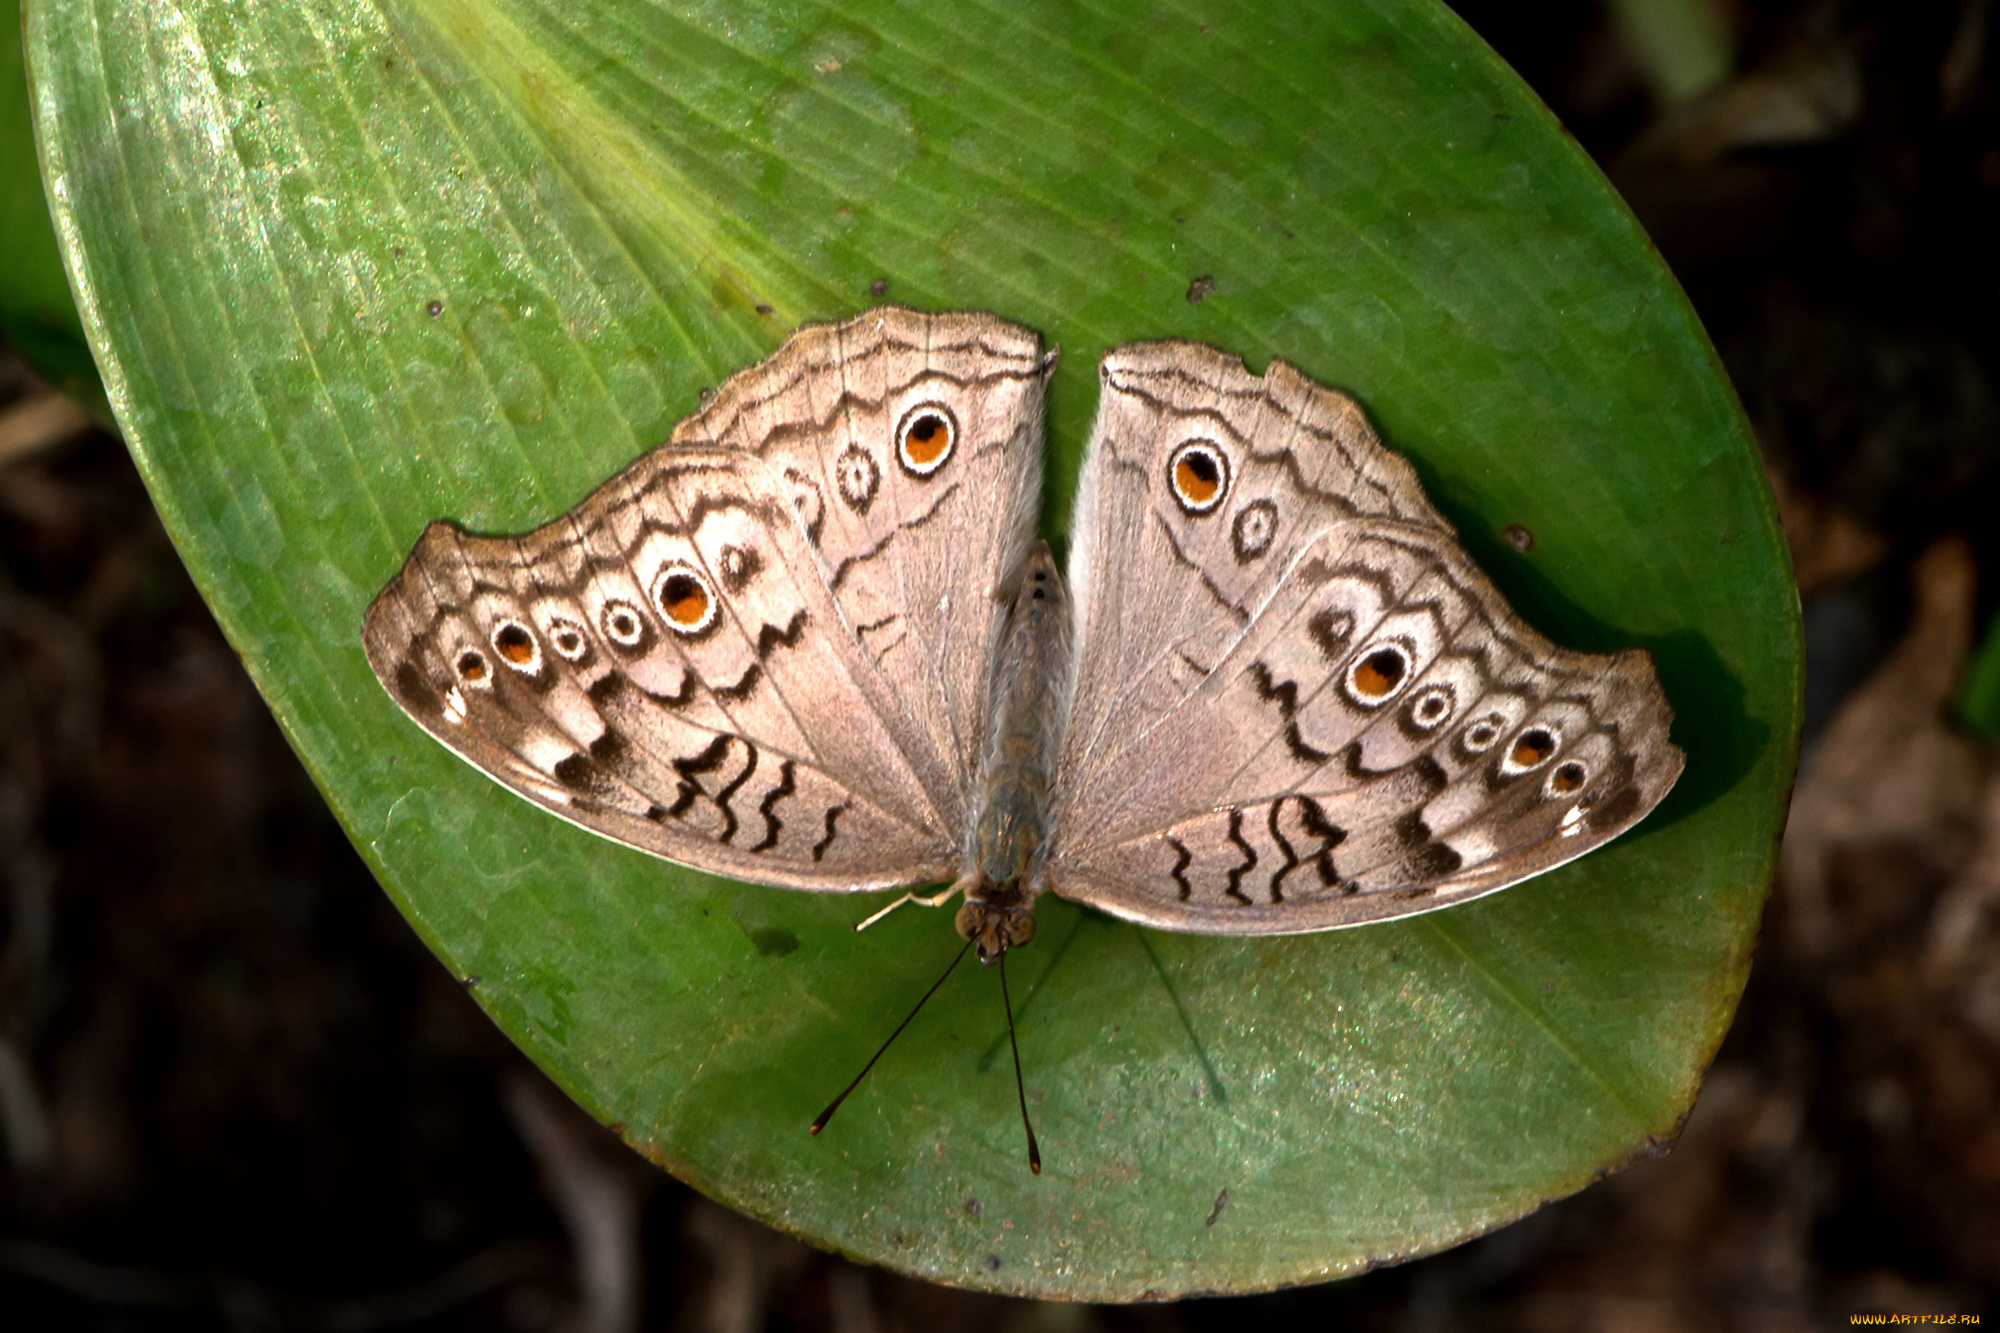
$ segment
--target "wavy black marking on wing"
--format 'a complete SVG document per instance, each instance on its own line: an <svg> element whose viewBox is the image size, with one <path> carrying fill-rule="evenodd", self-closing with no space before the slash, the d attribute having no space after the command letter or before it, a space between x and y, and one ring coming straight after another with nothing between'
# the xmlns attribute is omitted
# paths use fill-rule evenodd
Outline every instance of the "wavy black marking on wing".
<svg viewBox="0 0 2000 1333"><path fill-rule="evenodd" d="M1304 795L1295 795L1292 799L1298 803L1302 825L1308 833L1321 840L1320 848L1311 859L1323 886L1330 888L1339 887L1348 894L1358 891L1358 887L1352 880L1342 881L1332 857L1332 850L1347 838L1346 830L1333 824L1326 816L1323 807L1316 801Z"/></svg>
<svg viewBox="0 0 2000 1333"><path fill-rule="evenodd" d="M1267 818L1267 830L1284 857L1284 862L1272 875L1267 885L1272 903L1283 903L1282 880L1302 862L1290 842L1283 834L1279 826L1279 818L1283 805L1283 800L1269 802Z"/></svg>
<svg viewBox="0 0 2000 1333"><path fill-rule="evenodd" d="M1295 715L1297 707L1298 684L1294 679L1276 683L1269 665L1261 660L1255 660L1248 669L1253 679L1253 684L1261 701L1275 702L1285 723L1283 734L1290 753L1297 761L1317 767L1332 756L1315 748L1305 741Z"/></svg>
<svg viewBox="0 0 2000 1333"><path fill-rule="evenodd" d="M759 768L760 748L741 737L729 734L717 734L705 748L693 755L674 758L670 764L679 777L676 798L656 822L666 819L684 819L698 802L706 801L714 807L724 820L723 829L716 840L724 844L730 844L741 824L732 803L736 794ZM742 769L713 793L703 786L700 778L721 771L728 758L732 743L743 745L745 753ZM766 817L769 842L773 846L781 822L772 821L769 808L774 802L768 797L761 808ZM786 782L790 782L790 764L788 760L781 769Z"/></svg>
<svg viewBox="0 0 2000 1333"><path fill-rule="evenodd" d="M1180 366L1141 369L1126 364L1118 368L1109 382L1113 388L1139 399L1168 417L1181 420L1198 419L1213 425L1256 461L1281 465L1298 491L1343 514L1384 513L1408 520L1431 522L1427 515L1411 514L1399 505L1391 489L1366 473L1367 462L1400 458L1373 440L1374 449L1357 454L1340 432L1331 432L1305 422L1272 392L1265 377L1249 377L1255 388L1227 388L1217 381L1193 376ZM1260 452L1215 407L1174 405L1166 396L1140 384L1141 380L1172 380L1206 395L1255 403L1288 425L1291 433L1284 448ZM1347 492L1316 487L1306 480L1296 460L1299 451L1319 446L1337 452L1355 481L1378 494L1384 502L1379 508L1364 511ZM1217 353L1214 364L1227 371L1250 375L1239 359ZM1308 401L1326 394L1330 402L1346 399L1300 376L1309 387ZM1313 442L1303 445L1289 443L1301 431Z"/></svg>
<svg viewBox="0 0 2000 1333"><path fill-rule="evenodd" d="M767 622L760 626L754 647L759 660L768 660L778 647L796 648L800 642L808 620L807 612L802 608L796 610L783 629Z"/></svg>
<svg viewBox="0 0 2000 1333"><path fill-rule="evenodd" d="M766 832L764 838L748 850L759 853L770 850L776 846L784 826L783 822L775 813L775 808L779 802L795 794L794 771L793 760L784 760L780 767L780 783L769 791L759 806L759 812L766 822Z"/></svg>
<svg viewBox="0 0 2000 1333"><path fill-rule="evenodd" d="M680 524L657 520L650 512L637 523L637 533L630 542L618 546L612 554L584 553L577 575L566 579L536 578L536 591L574 599L607 571L631 572L630 558L656 533L686 537L697 531L698 523ZM482 537L466 533L454 524L447 524L466 546L469 558L503 553L516 542L537 542L540 532L518 539ZM413 639L431 634L442 623L465 615L465 603L437 597L429 617L410 631ZM769 505L749 501L707 506L707 512L741 511L768 523L772 509ZM605 513L592 516L581 530L595 534L609 529L611 515L639 505L622 501L607 504ZM537 562L550 565L549 552L584 546L585 540L581 536L571 539L548 539L538 542ZM517 588L475 579L472 592L515 599L520 595Z"/></svg>
<svg viewBox="0 0 2000 1333"><path fill-rule="evenodd" d="M1006 381L1025 382L1042 377L1039 358L1024 358L1016 351L996 348L981 338L930 347L911 341L886 338L874 345L845 350L844 355L802 361L793 375L759 384L756 394L731 394L727 403L720 397L676 428L671 441L676 444L706 443L731 448L724 441L736 433L744 417L775 400L789 396L807 380L820 380L838 366L852 378L863 378L869 363L884 357L915 354L927 360L922 375L896 380L882 397L869 397L844 388L821 418L809 417L761 428L757 434L759 456L776 445L800 439L815 441L832 430L839 419L857 410L879 412L888 399L919 379L949 384L960 389ZM1015 362L1018 367L969 376L956 375L929 363L929 357L940 351L956 352L975 345L997 362Z"/></svg>
<svg viewBox="0 0 2000 1333"><path fill-rule="evenodd" d="M709 684L709 689L712 695L724 703L741 702L749 696L761 678L763 670L759 663L751 663L736 681L728 685Z"/></svg>
<svg viewBox="0 0 2000 1333"><path fill-rule="evenodd" d="M672 694L663 694L640 686L621 670L614 668L606 671L585 688L586 696L601 709L612 705L629 693L638 695L663 708L678 709L694 699L698 681L692 669L684 669L680 687Z"/></svg>
<svg viewBox="0 0 2000 1333"><path fill-rule="evenodd" d="M759 748L746 741L747 761L742 771L711 798L726 817L726 826L718 840L729 845L738 829L739 823L732 804L734 796L756 771L759 760Z"/></svg>
<svg viewBox="0 0 2000 1333"><path fill-rule="evenodd" d="M1186 868L1193 862L1192 854L1183 842L1178 839L1170 837L1165 840L1177 852L1177 861L1169 873L1179 889L1178 897L1182 901L1188 901L1192 893L1192 885L1185 875Z"/></svg>
<svg viewBox="0 0 2000 1333"><path fill-rule="evenodd" d="M1241 892L1240 885L1243 876L1256 866L1258 859L1256 851L1242 836L1242 811L1237 809L1230 812L1228 840L1242 851L1245 860L1227 872L1226 895L1244 905L1249 905L1250 899Z"/></svg>
<svg viewBox="0 0 2000 1333"><path fill-rule="evenodd" d="M920 530L935 518L947 502L958 490L961 483L955 480L932 495L930 504L919 513L902 520L868 549L848 557L840 562L829 581L829 585L836 594L850 572L880 555L897 539L907 533Z"/></svg>
<svg viewBox="0 0 2000 1333"><path fill-rule="evenodd" d="M754 446L745 451L761 457L779 447L797 442L818 443L832 431L838 420L858 410L865 413L879 412L892 397L905 391L918 380L948 384L963 389L1007 381L1025 382L1038 377L1038 370L1000 371L974 376L957 376L930 367L920 376L896 383L883 396L871 397L843 388L824 417L799 419L767 427ZM760 406L789 392L793 386L788 385L759 399L752 406ZM733 421L729 428L718 434L717 441L735 427Z"/></svg>
<svg viewBox="0 0 2000 1333"><path fill-rule="evenodd" d="M1181 547L1166 519L1154 510L1153 516L1167 542L1170 552L1176 561L1194 573L1211 597L1240 624L1247 624L1251 617L1247 609L1229 599L1199 564L1187 555Z"/></svg>
<svg viewBox="0 0 2000 1333"><path fill-rule="evenodd" d="M740 702L748 697L765 677L762 665L779 647L797 648L808 620L806 611L802 608L794 612L786 627L782 629L768 622L763 623L757 633L754 649L759 661L749 664L735 682L727 685L705 682L711 694L724 703Z"/></svg>
<svg viewBox="0 0 2000 1333"><path fill-rule="evenodd" d="M892 651L908 637L909 629L905 617L898 613L891 613L876 620L856 627L855 633L878 665L884 662ZM884 641L877 641L875 636L892 627L896 630Z"/></svg>
<svg viewBox="0 0 2000 1333"><path fill-rule="evenodd" d="M730 742L736 738L729 734L718 734L703 750L694 755L672 759L671 766L680 778L675 803L668 808L669 817L681 818L699 800L708 795L697 780L699 776L719 769L727 755ZM733 815L717 803L733 831L735 821Z"/></svg>
<svg viewBox="0 0 2000 1333"><path fill-rule="evenodd" d="M847 804L843 804L828 808L825 814L824 837L812 848L812 857L815 862L820 861L833 842L836 836L836 823L839 816L847 809Z"/></svg>

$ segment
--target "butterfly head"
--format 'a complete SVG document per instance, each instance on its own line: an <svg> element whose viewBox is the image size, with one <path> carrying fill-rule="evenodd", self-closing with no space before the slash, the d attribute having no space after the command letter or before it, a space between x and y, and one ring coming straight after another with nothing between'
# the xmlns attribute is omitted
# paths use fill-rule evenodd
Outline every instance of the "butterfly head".
<svg viewBox="0 0 2000 1333"><path fill-rule="evenodd" d="M992 898L969 895L957 913L955 923L960 934L976 946L982 964L990 963L1009 949L1021 947L1033 940L1035 925L1030 901L1023 895L995 893Z"/></svg>

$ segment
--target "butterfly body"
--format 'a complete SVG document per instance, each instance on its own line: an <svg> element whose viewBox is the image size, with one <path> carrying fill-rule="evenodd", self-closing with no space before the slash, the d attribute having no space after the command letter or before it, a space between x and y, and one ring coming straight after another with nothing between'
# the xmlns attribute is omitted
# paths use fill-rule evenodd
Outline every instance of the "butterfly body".
<svg viewBox="0 0 2000 1333"><path fill-rule="evenodd" d="M967 897L956 921L960 932L977 944L983 960L1025 943L1033 936L1032 906L1045 886L1040 880L1049 833L1049 813L1071 672L1071 617L1066 590L1047 544L1037 542L1028 557L1004 627L993 670L989 725L965 866L957 885Z"/></svg>
<svg viewBox="0 0 2000 1333"><path fill-rule="evenodd" d="M1450 906L1551 869L1612 839L1654 807L1681 771L1666 702L1646 653L1584 654L1557 647L1521 621L1457 543L1405 460L1380 444L1354 402L1277 361L1260 377L1215 348L1175 342L1128 344L1103 358L1099 412L1080 481L1066 581L1031 533L1040 498L1042 392L1054 362L1033 332L986 315L881 308L840 324L812 326L726 384L663 443L557 520L521 538L476 537L436 523L367 613L363 643L383 685L420 726L516 793L601 835L696 869L797 890L855 892L957 880L968 896L958 925L988 958L1025 943L1043 890L1148 926L1207 934L1281 934L1349 926Z"/></svg>

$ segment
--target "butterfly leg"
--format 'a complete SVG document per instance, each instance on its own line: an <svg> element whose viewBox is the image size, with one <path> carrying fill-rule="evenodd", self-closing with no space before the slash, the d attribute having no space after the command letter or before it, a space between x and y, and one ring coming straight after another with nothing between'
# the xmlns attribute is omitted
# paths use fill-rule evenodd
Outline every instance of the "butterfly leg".
<svg viewBox="0 0 2000 1333"><path fill-rule="evenodd" d="M907 903L914 903L933 908L941 906L960 891L961 883L955 883L934 895L926 896L911 892L907 892L857 924L854 929L858 933Z"/></svg>

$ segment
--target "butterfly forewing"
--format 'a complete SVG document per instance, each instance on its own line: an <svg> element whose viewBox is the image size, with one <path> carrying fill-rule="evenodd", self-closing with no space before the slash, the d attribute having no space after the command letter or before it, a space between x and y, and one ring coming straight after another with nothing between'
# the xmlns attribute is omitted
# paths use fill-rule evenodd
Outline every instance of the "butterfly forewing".
<svg viewBox="0 0 2000 1333"><path fill-rule="evenodd" d="M982 314L926 314L888 306L853 321L801 330L778 355L732 379L702 411L675 429L674 442L706 441L756 454L781 478L847 626L879 669L899 712L914 722L950 774L953 791L936 795L960 826L984 724L987 668L1004 605L996 594L1028 550L1040 489L1042 392L1048 366L1035 333Z"/></svg>
<svg viewBox="0 0 2000 1333"><path fill-rule="evenodd" d="M1191 343L1139 343L1116 349L1102 361L1099 414L1081 480L1071 570L1079 627L1078 681L1064 751L1064 775L1083 780L1193 690L1241 634L1301 550L1332 522L1353 515L1386 516L1450 532L1429 504L1409 463L1381 447L1352 400L1309 381L1280 361L1263 377L1250 376L1238 358Z"/></svg>

